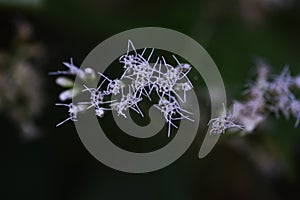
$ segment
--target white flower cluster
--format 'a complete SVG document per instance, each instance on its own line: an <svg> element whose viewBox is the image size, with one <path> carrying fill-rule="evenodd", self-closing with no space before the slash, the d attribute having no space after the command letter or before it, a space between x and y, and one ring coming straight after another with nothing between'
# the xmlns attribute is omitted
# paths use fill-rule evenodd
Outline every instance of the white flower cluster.
<svg viewBox="0 0 300 200"><path fill-rule="evenodd" d="M142 53L138 53L135 49L131 41L129 39L127 53L119 58L119 63L124 67L124 72L121 77L113 80L99 72L99 74L103 80L97 88L90 88L84 84L84 91L89 91L90 99L86 102L79 102L78 105L68 104L57 104L69 107L69 118L58 124L58 126L69 120L76 121L78 113L93 107L95 110L95 114L99 117L103 117L105 110L112 110L116 111L118 115L121 115L126 118L125 110L132 109L140 115L144 116L138 105L145 97L152 101L150 96L153 92L158 96L159 100L155 107L163 113L165 119L168 124L168 138L171 133L171 127L178 128L173 122L177 120L181 120L185 119L193 121L190 117L192 113L181 108L180 103L185 103L187 91L191 90L193 87L187 76L192 67L188 64L180 63L174 55L173 56L178 65L174 67L167 63L164 57L157 57L156 61L152 67L150 60L155 49L152 49L147 59L143 56L147 49L145 48ZM78 76L81 80L90 79L95 79L95 74L93 70L89 68L82 70L75 66L71 58L71 63L64 63L64 65L70 69L67 71L60 71L49 74L60 75L71 75ZM65 77L60 77L56 80L58 84L65 87L72 85L71 81ZM63 92L59 98L63 101L71 98L75 95L70 89ZM105 100L109 96L116 96L120 94L120 98L113 100ZM182 95L178 94L181 90Z"/></svg>
<svg viewBox="0 0 300 200"><path fill-rule="evenodd" d="M256 82L248 84L248 88L242 93L247 97L244 101L234 101L234 105L235 111L233 117L238 123L243 125L244 129L243 129L245 133L251 133L257 126L259 124L266 118L266 113L265 109L266 105L266 93L269 87L269 83L267 82L268 72L268 68L264 65L258 66L257 77Z"/></svg>
<svg viewBox="0 0 300 200"><path fill-rule="evenodd" d="M296 128L299 124L300 120L300 100L296 98L296 97L293 92L294 90L298 90L300 89L299 80L299 76L293 77L290 74L289 68L285 67L282 72L279 76L275 76L272 82L270 82L268 91L269 95L267 97L271 103L271 105L267 108L270 110L275 113L275 114L278 119L280 113L288 120L291 116L295 118L296 118L295 126Z"/></svg>
<svg viewBox="0 0 300 200"><path fill-rule="evenodd" d="M234 109L233 113L229 112L228 113L224 104L223 105L223 111L222 113L219 117L211 119L208 124L210 126L211 126L209 133L212 134L218 134L225 133L226 130L232 128L244 129L242 128L244 127L234 122L234 117L235 111Z"/></svg>
<svg viewBox="0 0 300 200"><path fill-rule="evenodd" d="M300 89L300 76L292 77L288 67L285 67L282 71L280 75L274 76L276 75L270 76L269 71L269 67L263 62L259 62L257 70L257 78L255 82L248 85L248 89L244 91L244 95L246 95L246 99L243 101L234 101L233 112L228 114L226 111L219 117L211 120L209 124L212 125L211 133L215 133L220 134L225 132L225 130L233 127L237 127L243 130L243 133L250 133L262 122L266 119L268 113L274 113L277 118L282 114L287 120L292 116L296 119L295 126L296 128L299 124L300 120L300 100L298 100L293 92Z"/></svg>

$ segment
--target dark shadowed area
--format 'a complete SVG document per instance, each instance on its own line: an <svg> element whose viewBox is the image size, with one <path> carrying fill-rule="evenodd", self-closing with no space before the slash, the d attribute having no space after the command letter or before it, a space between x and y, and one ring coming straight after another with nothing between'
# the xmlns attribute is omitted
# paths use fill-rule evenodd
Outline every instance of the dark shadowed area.
<svg viewBox="0 0 300 200"><path fill-rule="evenodd" d="M300 75L300 2L296 0L175 0L171 1L163 0L143 1L127 0L0 0L0 123L1 127L0 152L0 199L56 199L90 200L99 199L170 199L175 200L216 199L289 199L296 196L300 188L300 126L294 128L295 118L287 120L282 116L278 120L273 113L251 133L242 136L229 131L221 136L213 151L205 158L199 159L198 154L203 138L200 132L206 129L206 124L210 117L205 84L194 85L203 88L201 114L205 120L200 123L199 133L192 145L182 157L169 166L158 171L142 174L132 174L120 172L110 168L97 161L83 146L72 122L68 122L59 127L55 126L68 116L65 108L55 106L63 89L56 85L56 77L48 75L49 72L65 69L61 62L69 61L72 56L75 64L80 65L91 50L100 43L109 37L125 30L141 27L162 27L176 30L190 36L204 47L217 65L223 77L229 103L232 104L234 99L240 100L246 84L255 79L256 61L262 59L269 64L272 73L280 74L285 65L289 66L292 76ZM124 148L139 151L160 147L169 142L165 135L157 135L156 140L148 143L141 141L133 141L122 135L114 125L107 120L103 122L109 131L110 139ZM299 98L299 91L294 94Z"/></svg>

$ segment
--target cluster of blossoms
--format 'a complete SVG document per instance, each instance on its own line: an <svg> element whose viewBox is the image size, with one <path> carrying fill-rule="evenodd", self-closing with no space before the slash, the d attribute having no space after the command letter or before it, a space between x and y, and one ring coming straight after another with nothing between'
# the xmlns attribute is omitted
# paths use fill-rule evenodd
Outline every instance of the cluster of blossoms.
<svg viewBox="0 0 300 200"><path fill-rule="evenodd" d="M219 134L224 133L226 129L233 128L238 128L243 130L242 133L251 133L260 123L264 121L269 113L274 113L277 118L279 118L281 113L287 120L292 116L296 119L295 126L296 128L299 124L300 120L300 100L296 98L294 91L299 90L300 88L300 75L293 77L290 74L289 68L285 66L280 75L270 75L269 68L263 61L258 63L257 70L257 77L256 81L247 85L247 89L244 91L245 99L244 101L234 101L232 108L233 112L226 113L226 109L224 107L224 111L220 117L211 120L209 124L212 125L211 133L215 133Z"/></svg>
<svg viewBox="0 0 300 200"><path fill-rule="evenodd" d="M154 106L163 113L165 120L168 125L168 138L171 133L171 127L178 128L174 122L178 120L185 120L194 121L189 117L193 114L180 106L181 103L186 103L187 97L187 92L193 88L192 84L187 76L191 69L190 64L180 63L177 58L173 55L173 57L177 64L175 67L168 63L163 56L157 57L154 64L149 63L154 51L153 48L146 59L144 55L147 50L146 47L140 54L136 51L131 41L129 39L127 52L118 59L123 68L123 73L119 78L111 79L102 73L98 72L101 77L102 82L95 88L87 87L88 83L96 81L96 72L91 68L80 69L73 64L73 60L62 63L69 69L65 71L60 71L49 73L53 75L62 75L55 80L57 84L67 89L59 95L60 101L66 101L83 92L89 92L89 97L88 101L68 104L60 103L55 105L64 106L68 107L69 117L56 125L58 126L69 120L76 122L78 114L90 108L95 109L95 115L99 117L103 117L106 111L113 111L127 119L126 112L130 109L134 111L143 117L144 115L142 111L139 107L139 103L145 98L152 101L151 96L154 92L159 99ZM280 75L270 75L269 68L264 62L259 62L257 68L257 76L256 80L248 84L246 90L242 93L246 98L242 101L234 101L233 105L228 112L224 104L223 111L220 116L210 120L208 124L210 127L210 134L222 134L228 129L232 128L243 133L251 133L260 123L266 119L268 113L274 113L277 118L282 114L287 120L291 116L296 119L295 128L300 124L300 100L296 98L294 91L300 88L300 75L292 78L288 67L284 68ZM83 83L83 88L74 88L74 82L67 76L77 76Z"/></svg>
<svg viewBox="0 0 300 200"><path fill-rule="evenodd" d="M230 128L244 129L243 128L243 126L238 124L236 124L234 116L235 111L231 112L228 112L226 109L225 105L223 103L223 111L219 117L211 119L208 123L208 124L211 128L210 129L210 134L218 134L225 133L226 130Z"/></svg>
<svg viewBox="0 0 300 200"><path fill-rule="evenodd" d="M177 128L173 121L186 119L192 121L190 117L192 113L180 107L180 103L186 103L186 93L193 88L191 83L187 76L192 67L188 64L180 63L174 55L172 56L178 65L174 67L167 63L164 57L157 57L156 61L153 66L149 63L155 49L152 49L147 59L144 55L147 49L145 48L142 53L138 53L135 49L131 41L129 39L127 53L123 55L119 58L119 63L123 66L124 71L120 78L115 79L111 79L102 73L98 72L102 80L97 88L91 88L85 85L83 90L73 88L73 81L64 76L57 78L57 85L69 88L60 94L60 100L64 101L70 99L81 92L89 92L90 99L86 102L78 102L77 106L72 103L68 104L56 104L68 107L69 117L57 125L58 126L69 120L73 121L77 121L77 114L90 108L94 108L96 116L103 117L106 110L112 110L116 112L118 116L120 115L126 118L125 110L131 109L140 115L144 116L138 104L146 97L152 102L151 95L154 92L159 98L158 103L154 106L163 113L165 119L168 125L168 138L171 132L171 127ZM84 82L88 82L88 80L95 80L96 76L93 69L87 68L83 70L75 66L71 58L71 63L62 63L69 69L66 71L60 71L49 73L53 75L71 75L79 77ZM114 100L108 99L113 96L120 97Z"/></svg>

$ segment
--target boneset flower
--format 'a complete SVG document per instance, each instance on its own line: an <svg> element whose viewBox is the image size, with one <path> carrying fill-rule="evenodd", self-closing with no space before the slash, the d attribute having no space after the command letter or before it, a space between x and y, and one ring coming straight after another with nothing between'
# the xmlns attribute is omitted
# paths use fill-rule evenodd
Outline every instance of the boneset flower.
<svg viewBox="0 0 300 200"><path fill-rule="evenodd" d="M290 107L291 111L291 114L294 115L292 116L296 118L295 126L296 128L299 124L300 120L300 101L298 100L293 100L291 103Z"/></svg>
<svg viewBox="0 0 300 200"><path fill-rule="evenodd" d="M225 105L223 103L223 111L221 115L219 117L211 119L208 124L211 128L209 133L212 134L220 134L225 133L226 130L232 128L244 129L243 128L241 125L235 123L234 120L234 114L230 112L227 112Z"/></svg>
<svg viewBox="0 0 300 200"><path fill-rule="evenodd" d="M154 65L149 63L155 49L152 49L148 57L143 57L148 48L144 49L142 53L138 53L134 47L132 42L129 40L126 54L120 56L119 61L124 71L120 78L115 79L111 79L107 76L99 72L97 73L104 79L97 88L93 88L83 85L84 89L77 88L73 88L73 82L68 78L61 76L56 79L57 84L67 89L60 94L60 100L65 101L70 99L82 92L89 92L90 98L85 102L80 102L76 105L70 104L56 104L69 107L69 117L57 125L58 126L70 120L77 121L77 114L83 112L87 109L91 108L95 109L95 115L102 118L107 110L117 112L117 115L127 118L125 110L132 109L142 117L144 117L143 113L139 107L139 104L145 97L152 101L150 96L154 93L159 98L158 103L153 105L163 113L165 120L168 125L168 137L170 137L172 127L179 128L173 123L178 120L185 120L194 121L190 117L192 113L181 108L180 103L186 103L188 91L192 90L193 86L188 77L191 67L188 63L180 63L174 55L172 55L178 66L171 66L163 56L156 58ZM269 68L261 59L257 64L257 77L255 81L247 84L247 89L243 92L244 100L239 101L235 100L228 112L224 104L222 114L218 117L211 119L208 124L210 127L210 134L221 134L230 129L244 133L250 133L267 118L268 113L274 113L278 118L282 114L287 120L291 116L296 119L295 128L300 124L300 102L292 92L294 88L300 89L300 75L292 77L288 67L284 68L279 76L270 76ZM87 82L96 78L96 74L92 68L81 69L74 65L72 57L70 61L62 63L69 69L64 71L51 72L52 75L69 75L78 76L83 82ZM104 100L112 97L116 100Z"/></svg>
<svg viewBox="0 0 300 200"><path fill-rule="evenodd" d="M246 97L244 101L234 101L234 112L230 115L223 115L217 118L212 119L209 124L212 125L211 133L224 133L225 130L234 127L243 128L241 133L250 133L267 118L267 113L274 113L277 118L279 118L281 113L287 120L292 116L296 118L295 127L297 127L300 121L300 101L296 99L295 95L291 92L294 85L299 89L298 85L299 77L293 78L290 74L289 68L285 67L279 75L275 76L269 76L269 68L264 62L259 62L257 70L257 78L255 82L247 85L248 87L243 93ZM241 127L235 126L235 123L240 124Z"/></svg>
<svg viewBox="0 0 300 200"><path fill-rule="evenodd" d="M104 79L97 88L90 88L84 84L83 92L88 91L90 98L85 102L80 102L76 105L70 104L56 104L69 107L69 117L57 125L58 126L70 120L76 122L78 113L90 108L95 108L95 116L103 117L108 110L116 111L118 116L127 117L125 113L129 108L133 110L143 117L144 116L138 104L146 97L151 101L150 95L154 92L159 98L159 102L154 106L163 113L165 120L168 124L168 137L170 137L171 131L171 126L177 128L173 122L177 120L185 120L194 121L188 117L193 114L186 110L182 109L177 99L184 103L186 102L186 93L193 88L193 87L187 76L191 68L189 64L180 63L174 55L173 57L178 65L175 67L167 63L164 57L157 57L155 64L152 67L149 62L155 49L152 49L148 58L142 57L147 50L146 47L141 54L137 53L130 39L128 43L127 53L119 58L119 63L123 65L124 71L120 78L113 80L101 73L97 73ZM72 59L69 63L62 63L69 69L66 71L61 71L49 73L55 75L72 75L77 76L84 81L91 79L95 79L95 74L93 69L89 68L82 70L75 66ZM64 101L74 96L71 90L66 90L60 99ZM57 82L60 85L71 84L67 80L61 77ZM109 96L113 96L117 97L118 94L121 98L110 101L104 101L105 97ZM183 98L177 92L180 90L183 91ZM103 88L104 83L107 83L106 89ZM129 85L124 84L129 82Z"/></svg>
<svg viewBox="0 0 300 200"><path fill-rule="evenodd" d="M69 117L56 125L56 126L60 126L61 125L67 121L71 120L72 121L76 121L77 119L77 117L78 113L83 112L85 110L85 106L81 105L73 105L73 103L67 104L62 104L58 103L55 105L60 106L65 106L69 108L68 110L69 116Z"/></svg>

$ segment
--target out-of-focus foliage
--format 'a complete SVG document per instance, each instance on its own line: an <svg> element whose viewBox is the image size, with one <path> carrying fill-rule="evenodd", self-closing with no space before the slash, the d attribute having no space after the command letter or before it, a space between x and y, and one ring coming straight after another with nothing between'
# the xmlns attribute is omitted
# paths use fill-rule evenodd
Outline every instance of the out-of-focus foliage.
<svg viewBox="0 0 300 200"><path fill-rule="evenodd" d="M38 127L35 125L34 120L41 112L42 105L44 101L43 98L42 81L40 76L36 69L43 55L43 49L42 45L35 42L30 42L31 35L33 30L27 22L23 21L16 21L16 34L11 38L6 38L11 41L11 47L6 51L1 51L0 54L0 111L6 114L20 129L22 135L29 138L37 136L38 132Z"/></svg>

